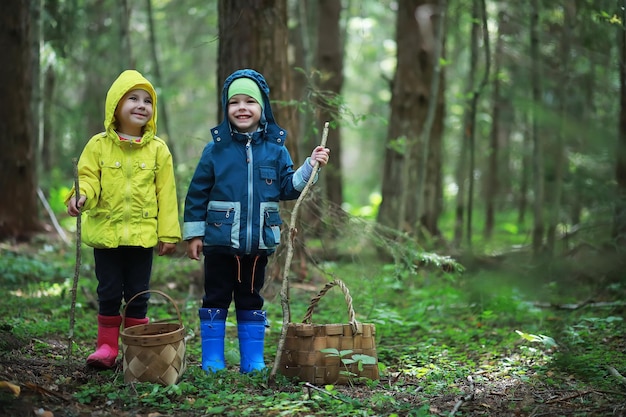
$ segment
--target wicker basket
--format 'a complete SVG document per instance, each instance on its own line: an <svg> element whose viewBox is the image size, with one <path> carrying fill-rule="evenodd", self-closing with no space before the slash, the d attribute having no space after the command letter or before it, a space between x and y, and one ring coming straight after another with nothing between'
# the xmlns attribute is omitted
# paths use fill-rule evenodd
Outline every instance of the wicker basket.
<svg viewBox="0 0 626 417"><path fill-rule="evenodd" d="M149 292L158 294L166 298L174 305L178 318L178 323L154 323L132 326L124 329L121 333L124 379L126 383L133 382L149 382L158 383L165 386L176 384L186 369L186 347L184 338L185 330L178 307L172 298L159 290L147 290L138 293L128 301L123 312L124 320L127 306L138 296Z"/></svg>
<svg viewBox="0 0 626 417"><path fill-rule="evenodd" d="M284 345L281 354L278 372L288 377L294 377L315 384L340 384L357 383L364 379L379 380L378 363L375 342L375 326L370 324L357 323L352 305L352 299L346 286L341 280L337 279L328 283L311 302L306 312L302 323L288 323ZM333 286L338 286L343 292L348 307L349 319L349 324L328 324L320 325L311 323L312 312L322 296ZM358 363L346 364L341 359L352 359L354 354L363 354L374 358L376 363L372 364L361 364L361 371ZM342 356L333 356L320 350L329 348L333 348L339 351L353 351Z"/></svg>

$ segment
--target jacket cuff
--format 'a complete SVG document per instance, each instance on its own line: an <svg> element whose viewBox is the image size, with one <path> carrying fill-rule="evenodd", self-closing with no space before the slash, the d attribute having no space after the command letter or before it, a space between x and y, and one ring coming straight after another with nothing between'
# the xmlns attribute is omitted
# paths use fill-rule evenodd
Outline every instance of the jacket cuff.
<svg viewBox="0 0 626 417"><path fill-rule="evenodd" d="M205 232L205 221L197 221L195 222L185 222L183 225L183 240L189 240L196 237L203 237Z"/></svg>

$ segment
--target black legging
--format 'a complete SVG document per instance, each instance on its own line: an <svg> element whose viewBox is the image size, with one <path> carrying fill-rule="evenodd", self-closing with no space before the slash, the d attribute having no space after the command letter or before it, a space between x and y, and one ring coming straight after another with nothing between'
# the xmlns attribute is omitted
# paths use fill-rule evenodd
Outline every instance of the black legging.
<svg viewBox="0 0 626 417"><path fill-rule="evenodd" d="M95 273L98 280L98 287L99 315L115 316L120 314L121 303L122 297L127 302L137 293L149 289L153 256L153 248L148 248L125 246L111 249L94 249ZM134 318L145 318L147 311L149 293L138 297L127 307L126 316Z"/></svg>

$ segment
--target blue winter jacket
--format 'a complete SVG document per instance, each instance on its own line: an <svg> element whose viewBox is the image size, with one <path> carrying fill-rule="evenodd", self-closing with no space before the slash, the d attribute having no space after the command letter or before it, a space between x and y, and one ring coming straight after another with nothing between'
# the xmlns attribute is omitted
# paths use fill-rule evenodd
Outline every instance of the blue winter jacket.
<svg viewBox="0 0 626 417"><path fill-rule="evenodd" d="M225 81L222 93L222 104L224 111L224 121L211 130L213 141L206 145L189 186L185 202L183 230L183 239L188 240L197 237L203 237L204 253L218 252L238 254L271 254L280 242L280 228L282 221L279 212L279 201L297 199L312 174L312 168L308 160L295 172L289 152L285 146L287 132L275 123L269 100L269 88L262 74L250 69L234 71ZM230 84L239 77L248 77L257 82L263 95L264 105L264 114L261 118L261 129L253 134L244 134L233 131L228 120L227 94Z"/></svg>

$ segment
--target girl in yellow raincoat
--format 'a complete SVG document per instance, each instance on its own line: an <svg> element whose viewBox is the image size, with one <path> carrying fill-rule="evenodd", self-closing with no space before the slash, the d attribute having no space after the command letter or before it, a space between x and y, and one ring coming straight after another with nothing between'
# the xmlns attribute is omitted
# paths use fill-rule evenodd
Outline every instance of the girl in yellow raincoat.
<svg viewBox="0 0 626 417"><path fill-rule="evenodd" d="M82 237L84 243L94 248L95 272L98 282L97 290L99 303L97 349L87 359L87 363L95 367L108 368L114 366L118 353L118 341L122 319L120 313L122 298L127 302L137 293L149 289L154 247L158 247L158 255L173 254L181 236L172 156L165 142L156 136L157 118L157 95L151 83L136 70L125 70L113 83L106 96L104 125L105 131L92 137L86 145L78 161L79 197L73 188L66 200L68 214L75 216L82 214ZM135 299L127 308L124 327L148 323L147 308L149 292Z"/></svg>

